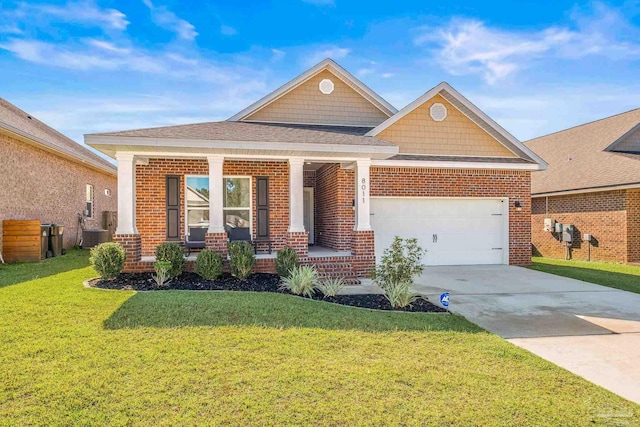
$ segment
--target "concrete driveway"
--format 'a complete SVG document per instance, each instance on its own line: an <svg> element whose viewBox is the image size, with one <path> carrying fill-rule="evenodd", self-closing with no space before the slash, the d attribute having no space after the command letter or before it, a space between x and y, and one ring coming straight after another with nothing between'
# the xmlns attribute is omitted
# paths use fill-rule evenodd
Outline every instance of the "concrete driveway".
<svg viewBox="0 0 640 427"><path fill-rule="evenodd" d="M449 309L501 337L628 399L640 404L640 299L640 295L519 267L501 266L462 266L428 267L416 283L416 289L436 304L442 292L451 292Z"/></svg>

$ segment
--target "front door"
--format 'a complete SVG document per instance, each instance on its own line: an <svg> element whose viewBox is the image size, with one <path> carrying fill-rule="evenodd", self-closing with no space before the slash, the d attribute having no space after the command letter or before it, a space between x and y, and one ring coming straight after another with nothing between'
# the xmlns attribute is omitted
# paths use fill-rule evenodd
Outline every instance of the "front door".
<svg viewBox="0 0 640 427"><path fill-rule="evenodd" d="M304 226L306 231L308 231L308 240L309 244L314 244L314 187L305 187L303 195L304 213Z"/></svg>

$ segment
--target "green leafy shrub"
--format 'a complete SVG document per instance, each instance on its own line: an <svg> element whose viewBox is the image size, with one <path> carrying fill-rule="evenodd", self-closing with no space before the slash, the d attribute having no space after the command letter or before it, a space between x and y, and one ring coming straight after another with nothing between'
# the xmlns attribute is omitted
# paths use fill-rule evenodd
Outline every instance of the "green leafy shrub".
<svg viewBox="0 0 640 427"><path fill-rule="evenodd" d="M283 279L281 289L285 289L294 294L309 297L313 295L315 289L318 284L318 274L314 266L298 266L291 269L289 275Z"/></svg>
<svg viewBox="0 0 640 427"><path fill-rule="evenodd" d="M195 263L195 272L205 279L214 280L222 274L223 264L222 256L216 251L209 249L203 249L197 256Z"/></svg>
<svg viewBox="0 0 640 427"><path fill-rule="evenodd" d="M345 286L343 279L338 277L339 278L329 278L319 282L315 287L326 297L332 297L336 296L339 291Z"/></svg>
<svg viewBox="0 0 640 427"><path fill-rule="evenodd" d="M94 269L99 274L101 279L107 280L116 278L123 269L125 260L125 250L119 243L107 242L94 247L90 252L90 262Z"/></svg>
<svg viewBox="0 0 640 427"><path fill-rule="evenodd" d="M371 274L373 281L385 291L385 295L394 308L406 307L416 301L415 300L420 296L411 290L415 276L421 275L424 270L422 263L422 259L426 252L417 243L417 239L413 238L405 239L396 236L390 247L385 250L379 264L372 270Z"/></svg>
<svg viewBox="0 0 640 427"><path fill-rule="evenodd" d="M252 246L249 242L243 241L236 241L229 244L230 268L231 274L236 277L243 280L249 276L255 264L255 257Z"/></svg>
<svg viewBox="0 0 640 427"><path fill-rule="evenodd" d="M292 269L299 266L299 260L298 255L295 250L289 247L284 247L278 251L276 261L276 270L277 274L281 277L287 277Z"/></svg>
<svg viewBox="0 0 640 427"><path fill-rule="evenodd" d="M154 280L159 287L167 286L170 281L170 273L172 265L170 261L157 261L154 265L154 269L156 273L153 277Z"/></svg>
<svg viewBox="0 0 640 427"><path fill-rule="evenodd" d="M165 242L158 246L155 251L156 261L166 261L171 263L171 268L169 272L170 277L173 278L179 276L184 270L186 263L183 250L178 243L172 242Z"/></svg>

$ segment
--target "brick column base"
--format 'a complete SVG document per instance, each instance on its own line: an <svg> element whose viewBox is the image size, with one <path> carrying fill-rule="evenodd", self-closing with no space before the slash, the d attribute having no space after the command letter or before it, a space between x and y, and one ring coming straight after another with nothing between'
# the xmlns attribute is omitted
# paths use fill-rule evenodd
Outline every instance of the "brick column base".
<svg viewBox="0 0 640 427"><path fill-rule="evenodd" d="M115 234L113 237L113 241L120 244L125 249L125 258L124 271L132 271L136 269L137 263L139 263L141 259L141 234Z"/></svg>
<svg viewBox="0 0 640 427"><path fill-rule="evenodd" d="M300 258L304 258L308 257L308 232L287 232L287 246L295 250L299 257Z"/></svg>
<svg viewBox="0 0 640 427"><path fill-rule="evenodd" d="M354 258L352 264L354 273L358 277L370 277L370 271L375 265L374 231L354 231L352 241L352 254Z"/></svg>
<svg viewBox="0 0 640 427"><path fill-rule="evenodd" d="M205 242L206 248L214 250L222 255L223 259L226 259L228 252L228 238L227 233L221 232L223 233L207 233L205 236Z"/></svg>

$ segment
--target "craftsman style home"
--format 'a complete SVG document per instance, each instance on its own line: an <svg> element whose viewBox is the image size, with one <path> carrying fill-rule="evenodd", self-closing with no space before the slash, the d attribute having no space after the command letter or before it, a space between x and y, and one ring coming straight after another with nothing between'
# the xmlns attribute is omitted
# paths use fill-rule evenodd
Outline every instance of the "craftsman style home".
<svg viewBox="0 0 640 427"><path fill-rule="evenodd" d="M155 247L165 241L187 242L202 239L202 246L226 253L228 240L245 239L255 244L258 271L273 271L276 252L286 245L295 249L304 263L316 265L322 271L341 272L345 278L365 276L394 236L417 237L421 246L427 249L426 265L495 264L527 265L531 255L531 223L530 174L546 167L546 163L444 81L399 111L334 61L328 58L225 121L85 135L87 144L118 160L118 229L115 237L127 250L126 270L135 271L151 269Z"/></svg>

